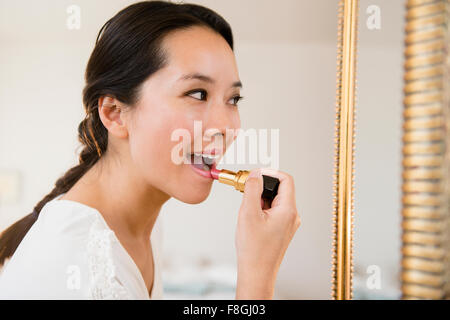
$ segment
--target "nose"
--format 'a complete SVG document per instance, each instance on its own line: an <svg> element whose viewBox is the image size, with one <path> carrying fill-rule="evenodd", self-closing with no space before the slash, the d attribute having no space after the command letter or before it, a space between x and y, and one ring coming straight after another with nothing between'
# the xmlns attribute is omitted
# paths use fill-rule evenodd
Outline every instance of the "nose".
<svg viewBox="0 0 450 320"><path fill-rule="evenodd" d="M226 147L234 138L235 132L239 125L239 117L238 113L229 106L220 104L216 104L210 108L204 118L204 130L205 130L203 134L208 143L215 142L215 137L222 138L223 140L223 146L222 150L224 153ZM217 147L222 147L222 146L217 145Z"/></svg>

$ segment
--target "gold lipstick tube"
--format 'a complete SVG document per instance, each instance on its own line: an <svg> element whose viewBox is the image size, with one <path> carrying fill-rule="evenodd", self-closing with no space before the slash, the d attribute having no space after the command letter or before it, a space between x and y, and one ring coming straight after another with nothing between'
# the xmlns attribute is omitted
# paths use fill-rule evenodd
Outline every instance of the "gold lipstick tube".
<svg viewBox="0 0 450 320"><path fill-rule="evenodd" d="M241 191L239 192L244 192L245 184L250 172L246 170L239 170L237 173L229 170L223 169L218 173L218 181L222 183L230 185L235 187L235 189ZM268 200L269 204L270 204L277 194L280 182L278 178L271 177L271 176L262 175L263 179L263 187L262 198Z"/></svg>
<svg viewBox="0 0 450 320"><path fill-rule="evenodd" d="M238 190L242 192L244 192L245 183L249 174L249 171L245 170L241 170L236 173L232 171L224 169L222 169L220 173L218 175L218 181L222 183L234 186L236 190Z"/></svg>

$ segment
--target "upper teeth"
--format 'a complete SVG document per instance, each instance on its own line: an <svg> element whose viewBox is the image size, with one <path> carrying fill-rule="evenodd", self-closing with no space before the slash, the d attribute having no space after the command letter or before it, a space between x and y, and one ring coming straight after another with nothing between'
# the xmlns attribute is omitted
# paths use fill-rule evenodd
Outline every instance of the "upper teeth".
<svg viewBox="0 0 450 320"><path fill-rule="evenodd" d="M217 155L205 154L198 153L194 153L195 156L201 156L205 158L211 159L214 160L212 159L216 159L220 156Z"/></svg>

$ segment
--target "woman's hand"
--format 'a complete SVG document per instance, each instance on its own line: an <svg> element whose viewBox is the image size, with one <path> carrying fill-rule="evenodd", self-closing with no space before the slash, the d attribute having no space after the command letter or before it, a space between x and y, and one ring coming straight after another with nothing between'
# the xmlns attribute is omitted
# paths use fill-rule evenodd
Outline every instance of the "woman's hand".
<svg viewBox="0 0 450 320"><path fill-rule="evenodd" d="M252 170L246 182L243 199L239 212L236 236L236 243L238 266L238 273L236 299L272 299L277 273L286 250L294 234L300 225L300 219L296 208L294 184L293 178L288 174L272 169L265 168ZM260 200L263 189L263 179L261 174L278 178L280 183L277 195L273 201L270 209Z"/></svg>

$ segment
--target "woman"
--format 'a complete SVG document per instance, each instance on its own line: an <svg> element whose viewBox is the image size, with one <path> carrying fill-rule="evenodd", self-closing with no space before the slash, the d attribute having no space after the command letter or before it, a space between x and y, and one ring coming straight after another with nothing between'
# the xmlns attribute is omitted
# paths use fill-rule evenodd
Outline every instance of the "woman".
<svg viewBox="0 0 450 320"><path fill-rule="evenodd" d="M232 32L227 22L215 12L198 5L151 1L133 4L119 12L102 27L87 66L83 94L86 117L78 126L79 139L83 145L78 164L57 181L54 189L37 204L34 211L5 230L0 237L0 264L4 265L0 278L0 298L63 299L136 299L161 298L162 289L154 235L158 215L163 204L172 197L189 204L196 204L205 200L209 194L213 180L189 163L174 163L171 153L177 142L170 139L174 130L185 129L194 139L194 121L201 121L203 130L200 140L209 141L200 150L191 142L184 146L185 156L191 160L191 151L220 159L233 139L227 140L224 146L214 143L225 136L226 131L240 127L238 106L241 85L234 56ZM238 267L236 299L272 299L277 272L287 247L300 223L296 207L293 179L288 174L270 169L252 170L246 183L242 203L239 210L236 240ZM280 187L270 209L261 200L262 184L261 173L280 178Z"/></svg>

